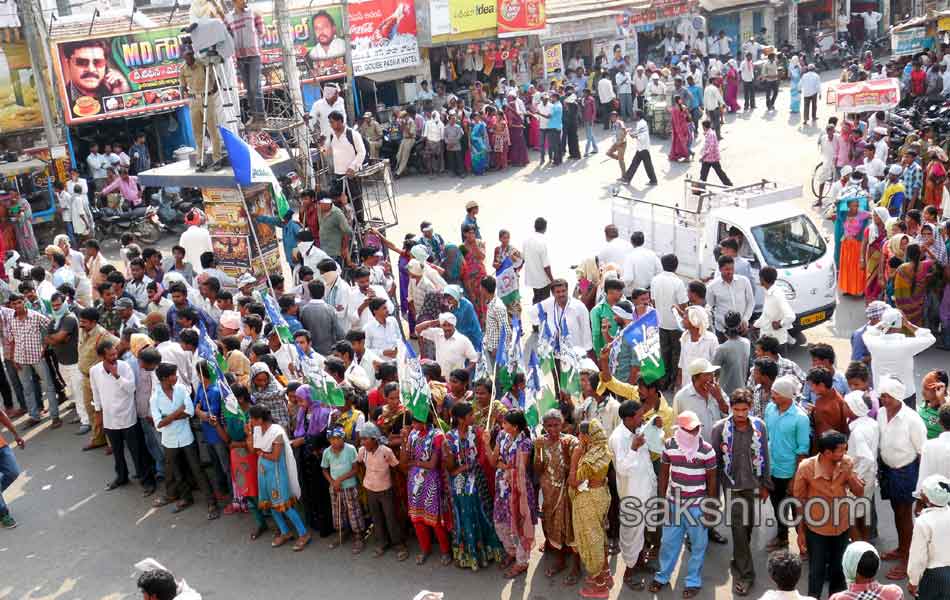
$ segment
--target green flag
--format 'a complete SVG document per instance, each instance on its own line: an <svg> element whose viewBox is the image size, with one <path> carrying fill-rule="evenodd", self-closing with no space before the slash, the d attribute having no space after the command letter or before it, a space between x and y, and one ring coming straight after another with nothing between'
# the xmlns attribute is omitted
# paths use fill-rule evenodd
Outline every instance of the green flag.
<svg viewBox="0 0 950 600"><path fill-rule="evenodd" d="M329 375L324 375L323 394L322 401L330 406L341 407L345 405L344 392Z"/></svg>
<svg viewBox="0 0 950 600"><path fill-rule="evenodd" d="M417 388L403 388L403 398L405 406L415 420L426 422L428 418L430 410L429 395L429 389L427 385L426 386Z"/></svg>

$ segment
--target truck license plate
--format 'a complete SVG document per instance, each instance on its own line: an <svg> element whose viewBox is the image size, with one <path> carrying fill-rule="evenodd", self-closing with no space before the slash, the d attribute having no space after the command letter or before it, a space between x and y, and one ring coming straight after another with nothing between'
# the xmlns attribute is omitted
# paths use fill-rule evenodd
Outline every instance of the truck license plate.
<svg viewBox="0 0 950 600"><path fill-rule="evenodd" d="M825 311L821 311L801 318L800 322L801 326L813 324L825 320Z"/></svg>

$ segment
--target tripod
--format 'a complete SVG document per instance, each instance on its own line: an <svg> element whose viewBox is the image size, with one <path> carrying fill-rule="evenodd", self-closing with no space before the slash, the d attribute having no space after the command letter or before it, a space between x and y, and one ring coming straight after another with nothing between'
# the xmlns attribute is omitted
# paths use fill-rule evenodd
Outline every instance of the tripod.
<svg viewBox="0 0 950 600"><path fill-rule="evenodd" d="M211 140L215 136L220 136L220 132L211 130L209 126L208 112L209 108L209 100L213 102L213 96L217 94L220 99L220 110L221 122L226 128L239 135L242 124L238 116L239 106L239 98L235 87L233 83L236 78L231 64L227 62L212 48L201 57L201 61L205 68L205 82L202 100L203 121L200 139L196 140L198 145L198 172L213 168L220 168L223 164L223 158L209 165L205 165L204 148L205 133ZM212 106L212 110L218 110L218 106ZM214 87L210 87L213 77Z"/></svg>

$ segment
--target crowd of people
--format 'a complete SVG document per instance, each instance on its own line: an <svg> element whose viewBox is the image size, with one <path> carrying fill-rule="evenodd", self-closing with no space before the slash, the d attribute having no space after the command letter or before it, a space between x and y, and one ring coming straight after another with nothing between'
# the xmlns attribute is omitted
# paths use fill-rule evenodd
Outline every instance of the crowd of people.
<svg viewBox="0 0 950 600"><path fill-rule="evenodd" d="M62 427L61 402L73 402L78 433L90 435L83 450L111 453L116 475L105 488L114 491L137 479L153 506L187 510L199 489L210 519L250 512L254 540L276 528L270 544L303 550L317 533L336 549L348 538L352 554L362 553L372 533L375 555L409 559L410 531L418 544L417 565L437 551L441 564L476 570L497 562L511 579L526 573L531 550L543 540L545 575L579 587L585 597L605 597L614 583L608 558L618 553L626 586L656 592L670 585L684 542L690 549L680 574L683 597L699 595L709 543L730 543L715 524L692 521L705 503L722 498L733 516L772 508L780 523L768 545L770 573L780 590L793 590L807 557L809 595L873 593L880 598L899 597L874 579L880 562L894 562L886 578L908 581L920 598L940 598L950 573L936 540L950 531L950 479L942 457L950 431L946 371L933 371L916 383L913 357L934 343L934 335L902 310L877 301L868 304L868 324L854 334L851 361L840 361L826 343L810 347L812 366L806 373L783 355L794 318L772 268L763 267L753 283L741 239L731 235L719 244L718 273L710 282L681 280L675 255L655 256L638 231L627 242L609 225L599 255L579 265L574 294L549 261L547 222L539 217L519 249L504 230L489 255L474 201L468 204L457 235L440 234L427 222L397 245L376 232L354 260L344 254L346 231L338 231L334 197L305 193L295 245L287 245L295 279L273 274L263 283L246 274L235 280L216 267L201 224L194 221L168 258L154 248L125 247L122 262L110 263L91 239L79 253L62 234L45 250L52 272L11 257L6 266L11 286L0 314L5 361L2 422L23 444L11 419L26 416L25 426ZM560 376L553 407L529 422L537 372L527 362L503 378L498 363L546 344L557 350L556 371L577 359L577 386ZM803 503L808 499L875 498L877 487L892 508L899 544L881 555L873 548L878 514L865 502L846 506L833 524ZM751 520L731 520L733 593L747 596L755 583ZM625 339L631 324L654 313L664 372L641 369L647 359ZM662 499L671 517L658 523L628 518L628 500ZM18 471L10 447L0 448L0 479L7 488ZM426 399L422 410L406 395L416 359ZM5 504L0 517L7 528L16 524ZM532 297L511 293L511 278ZM787 551L794 528L799 553ZM807 517L795 527L789 509Z"/></svg>

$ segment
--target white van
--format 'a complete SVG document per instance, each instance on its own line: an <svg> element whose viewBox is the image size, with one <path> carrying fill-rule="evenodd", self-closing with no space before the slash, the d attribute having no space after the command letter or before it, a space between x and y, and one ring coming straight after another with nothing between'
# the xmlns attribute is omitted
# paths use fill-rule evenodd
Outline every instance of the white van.
<svg viewBox="0 0 950 600"><path fill-rule="evenodd" d="M739 253L750 261L754 278L762 266L773 266L778 272L777 285L785 294L797 317L792 329L800 331L831 319L836 306L836 276L833 245L827 243L808 214L790 200L801 196L801 186L792 186L766 181L744 186L726 187L686 179L683 202L673 206L622 197L615 192L612 210L612 221L618 227L621 237L628 238L633 231L643 231L648 246L659 255L673 253L679 258L679 274L685 278L708 280L717 274L715 250L731 229L736 228L745 238Z"/></svg>

